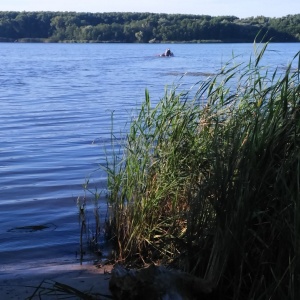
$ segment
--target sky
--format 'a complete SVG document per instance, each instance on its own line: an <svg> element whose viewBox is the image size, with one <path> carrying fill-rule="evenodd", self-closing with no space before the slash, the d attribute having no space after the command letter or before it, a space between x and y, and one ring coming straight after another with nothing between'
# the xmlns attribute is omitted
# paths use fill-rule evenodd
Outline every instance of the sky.
<svg viewBox="0 0 300 300"><path fill-rule="evenodd" d="M260 16L273 17L282 17L291 14L300 14L300 0L79 0L0 0L0 11L64 11L87 12L141 12L164 13L172 14L174 13L219 16L229 15L241 18Z"/></svg>

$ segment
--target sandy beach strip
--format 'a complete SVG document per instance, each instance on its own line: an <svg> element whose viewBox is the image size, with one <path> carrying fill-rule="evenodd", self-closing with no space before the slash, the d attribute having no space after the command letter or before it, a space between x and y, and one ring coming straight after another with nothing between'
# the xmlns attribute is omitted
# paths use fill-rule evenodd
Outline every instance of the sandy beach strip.
<svg viewBox="0 0 300 300"><path fill-rule="evenodd" d="M57 282L60 284L69 286L83 292L87 292L91 294L98 295L95 299L110 299L102 295L110 295L109 286L110 273L112 269L113 265L107 265L100 268L92 265L68 264L70 265L61 265L46 267L24 270L17 270L16 274L1 272L0 275L0 299L6 300L15 299L25 300L27 298L34 299L62 299L63 295L56 292L49 293L49 288L52 288L54 283ZM79 299L75 297L67 299ZM41 284L41 288L36 291Z"/></svg>

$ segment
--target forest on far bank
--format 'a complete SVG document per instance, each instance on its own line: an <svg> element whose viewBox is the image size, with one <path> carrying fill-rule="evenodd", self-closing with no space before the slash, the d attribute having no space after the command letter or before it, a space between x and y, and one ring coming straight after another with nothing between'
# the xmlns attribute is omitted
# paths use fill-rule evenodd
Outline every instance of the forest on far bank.
<svg viewBox="0 0 300 300"><path fill-rule="evenodd" d="M135 43L196 42L253 42L258 32L268 40L272 38L272 42L300 42L300 14L290 15L279 18L272 18L263 16L244 18L240 18L233 16L221 16L174 14L142 13L87 13L65 12L26 12L0 11L0 41L5 42L108 42Z"/></svg>

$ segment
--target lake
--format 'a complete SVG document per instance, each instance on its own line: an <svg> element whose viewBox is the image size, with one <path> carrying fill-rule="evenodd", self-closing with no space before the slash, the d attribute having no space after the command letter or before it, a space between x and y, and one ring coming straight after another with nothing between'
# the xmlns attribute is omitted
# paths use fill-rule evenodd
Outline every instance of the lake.
<svg viewBox="0 0 300 300"><path fill-rule="evenodd" d="M5 275L23 269L32 270L37 267L61 264L79 263L79 230L77 198L83 199L85 193L82 185L89 179L91 187L97 187L98 191L102 191L100 202L103 222L106 210L105 190L106 186L106 175L98 166L105 163L106 153L109 149L112 112L114 116L114 130L118 136L126 133L126 125L144 99L145 89L149 90L153 105L163 96L166 86L179 85L178 90L190 90L193 85L206 79L209 74L214 74L235 54L237 62L248 61L253 49L253 44L34 44L0 43L0 195L0 272ZM277 67L283 72L288 63L300 49L300 44L270 44L263 60L263 64L273 68ZM169 47L176 56L169 58L156 56Z"/></svg>

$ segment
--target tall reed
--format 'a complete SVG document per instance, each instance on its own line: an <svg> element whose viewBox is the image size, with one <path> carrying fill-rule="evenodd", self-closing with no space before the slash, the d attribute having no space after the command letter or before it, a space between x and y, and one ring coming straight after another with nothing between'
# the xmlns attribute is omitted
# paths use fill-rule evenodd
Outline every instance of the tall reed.
<svg viewBox="0 0 300 300"><path fill-rule="evenodd" d="M184 270L212 281L215 287L215 294L223 299L298 299L300 284L300 92L299 80L300 60L295 69L290 63L282 75L278 70L271 72L259 64L267 47L265 43L247 63L235 64L235 58L227 63L217 75L199 83L197 94L190 99L190 93L177 93L176 88L169 90L155 107L151 106L149 94L146 90L145 100L136 118L132 121L128 135L123 144L123 157L106 166L108 176L109 202L111 209L109 227L119 261L130 261L136 259L143 262L160 261L164 263L171 263ZM293 63L299 56L299 52L294 58Z"/></svg>

